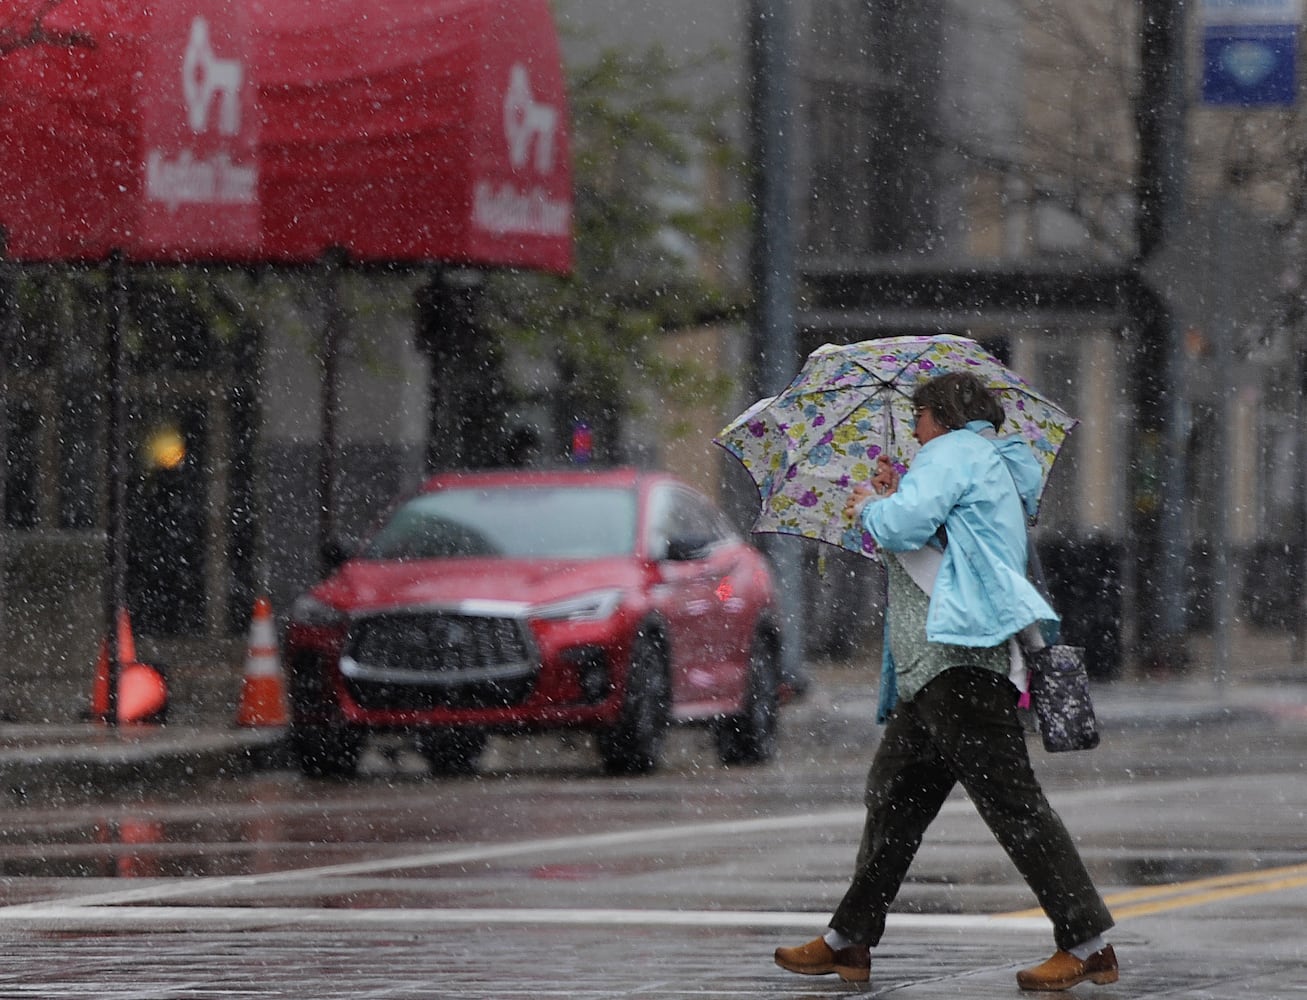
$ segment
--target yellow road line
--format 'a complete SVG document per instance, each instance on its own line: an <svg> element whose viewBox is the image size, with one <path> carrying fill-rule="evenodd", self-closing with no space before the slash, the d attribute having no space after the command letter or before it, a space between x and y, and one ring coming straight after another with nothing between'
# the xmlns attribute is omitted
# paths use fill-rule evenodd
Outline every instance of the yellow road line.
<svg viewBox="0 0 1307 1000"><path fill-rule="evenodd" d="M1187 896L1113 909L1113 915L1119 919L1153 914L1178 909L1202 905L1221 900L1261 894L1287 889L1307 886L1307 875L1296 878L1283 879L1199 893Z"/></svg>
<svg viewBox="0 0 1307 1000"><path fill-rule="evenodd" d="M1307 863L1262 870L1196 879L1184 882L1138 888L1108 895L1105 900L1117 919L1141 916L1201 905L1212 902L1307 886ZM994 915L1003 918L1021 918L1039 915L1043 911L1038 908Z"/></svg>

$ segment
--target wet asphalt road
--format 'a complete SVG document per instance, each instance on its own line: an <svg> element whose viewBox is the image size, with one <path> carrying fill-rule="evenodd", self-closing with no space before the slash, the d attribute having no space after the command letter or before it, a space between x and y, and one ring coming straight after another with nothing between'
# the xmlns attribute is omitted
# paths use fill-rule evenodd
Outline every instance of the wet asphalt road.
<svg viewBox="0 0 1307 1000"><path fill-rule="evenodd" d="M966 799L951 800L930 832L877 954L870 988L784 974L770 963L773 948L815 936L844 885L860 827L859 792L876 733L862 692L817 692L817 703L788 709L784 750L778 761L760 768L722 768L705 732L677 732L665 771L645 779L602 778L586 741L550 737L492 742L478 778L431 779L408 751L368 754L363 775L350 782L310 782L287 770L144 792L126 801L37 801L8 809L0 836L0 933L4 940L0 998L511 997L1017 997L1013 973L1052 951L1048 926ZM1119 920L1114 940L1124 967L1119 985L1076 989L1081 997L1307 998L1307 718L1297 711L1165 727L1133 726L1114 731L1094 753L1051 757L1034 750L1038 769Z"/></svg>

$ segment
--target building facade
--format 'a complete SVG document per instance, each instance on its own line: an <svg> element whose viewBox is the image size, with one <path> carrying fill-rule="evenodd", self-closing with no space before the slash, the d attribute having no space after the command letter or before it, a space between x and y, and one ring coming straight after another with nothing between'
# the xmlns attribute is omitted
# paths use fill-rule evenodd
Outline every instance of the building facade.
<svg viewBox="0 0 1307 1000"><path fill-rule="evenodd" d="M1090 569L1070 583L1093 587L1094 615L1077 625L1120 670L1134 641L1124 610L1147 581L1130 557L1141 512L1154 503L1159 444L1136 434L1137 376L1143 334L1121 279L1136 250L1132 99L1138 73L1136 4L1122 0L1069 4L1016 0L798 0L789 6L792 186L799 362L818 344L921 331L965 334L983 342L1083 421L1054 472L1037 533L1057 572ZM129 350L133 482L128 497L129 598L143 656L169 665L178 709L225 691L234 699L250 605L267 592L280 612L319 572L324 307L319 274L198 274L154 269L135 277ZM12 655L0 669L1 712L16 718L72 718L84 708L103 623L105 493L102 272L9 267L4 364L4 638ZM561 375L532 357L478 355L476 327L462 325L458 304L477 276L454 268L350 276L343 283L334 518L343 539L358 538L389 504L434 466L542 459L510 447L517 429L543 427ZM1303 502L1301 374L1293 329L1241 319L1225 341L1196 322L1183 364L1192 399L1185 512L1195 615L1210 604L1208 549L1233 539L1237 559L1273 581L1299 560ZM687 94L711 95L722 140L748 148L749 17L766 4L680 0L558 0L554 10L566 59L580 65L606 47L659 45L692 67L680 84ZM736 377L736 392L675 415L679 426L646 418L618 429L617 458L672 468L712 494L750 498L739 469L710 443L712 434L752 398L750 330L739 322L665 334L666 351ZM843 610L871 599L866 567L838 559L808 582L814 647L864 642L869 627L849 636ZM521 403L514 426L480 427L472 404L459 396L460 366L490 370ZM1290 232L1297 189L1267 169L1242 190L1241 212ZM1230 134L1231 120L1191 113L1195 197L1220 188L1207 137ZM704 198L745 198L744 177L704 173ZM713 264L729 284L745 281L746 247ZM1284 607L1269 603L1242 587L1243 603L1271 622ZM1217 453L1241 456L1233 482L1218 475ZM1188 261L1208 259L1201 230ZM1245 129L1268 131L1264 118L1245 117ZM1200 305L1215 282L1194 280Z"/></svg>

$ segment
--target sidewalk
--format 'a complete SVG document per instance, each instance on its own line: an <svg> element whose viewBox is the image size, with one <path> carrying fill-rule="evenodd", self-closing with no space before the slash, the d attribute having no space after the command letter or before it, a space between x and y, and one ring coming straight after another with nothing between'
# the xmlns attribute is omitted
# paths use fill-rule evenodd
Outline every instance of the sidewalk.
<svg viewBox="0 0 1307 1000"><path fill-rule="evenodd" d="M131 788L158 787L203 777L291 766L282 727L238 728L227 718L160 726L109 727L98 723L39 724L0 723L0 798L11 803L65 791L106 796ZM1242 636L1234 649L1228 676L1216 681L1210 640L1194 639L1191 648L1193 663L1183 675L1171 678L1129 678L1092 684L1096 710L1103 732L1134 727L1186 727L1256 719L1307 719L1307 664L1290 662L1288 640L1277 636ZM814 663L810 669L812 683L806 696L785 708L786 727L801 726L825 743L874 727L877 664L855 661Z"/></svg>
<svg viewBox="0 0 1307 1000"><path fill-rule="evenodd" d="M241 773L284 764L284 728L245 729L219 725L131 726L113 727L93 722L49 725L0 723L0 800L19 803L39 795L42 799L64 792L107 796L133 788L158 787L202 777Z"/></svg>

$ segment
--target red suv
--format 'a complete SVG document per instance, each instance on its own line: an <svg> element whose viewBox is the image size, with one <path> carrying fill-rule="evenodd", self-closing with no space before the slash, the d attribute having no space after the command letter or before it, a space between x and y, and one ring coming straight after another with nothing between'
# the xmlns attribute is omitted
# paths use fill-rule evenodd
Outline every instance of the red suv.
<svg viewBox="0 0 1307 1000"><path fill-rule="evenodd" d="M603 765L610 773L645 773L658 767L668 723L711 723L720 759L727 763L764 761L774 753L780 694L779 630L772 577L762 554L742 540L706 498L670 475L627 470L500 471L438 475L394 511L360 551L295 603L284 641L292 707L291 742L302 771L309 775L352 774L365 736L373 732L411 733L435 773L471 771L488 735L565 727L592 730Z"/></svg>

